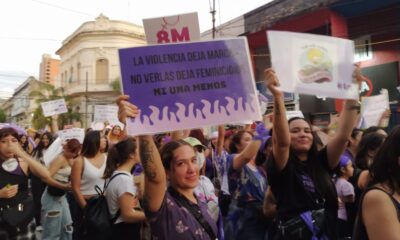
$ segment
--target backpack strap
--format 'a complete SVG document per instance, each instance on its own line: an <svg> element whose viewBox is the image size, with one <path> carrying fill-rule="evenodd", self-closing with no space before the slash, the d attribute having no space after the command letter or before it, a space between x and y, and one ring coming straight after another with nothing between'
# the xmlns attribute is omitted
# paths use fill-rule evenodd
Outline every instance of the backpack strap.
<svg viewBox="0 0 400 240"><path fill-rule="evenodd" d="M169 186L168 191L178 204L187 209L191 214L198 222L204 229L208 235L212 240L217 239L215 234L210 225L204 218L201 212L201 211L191 204L188 199L183 196L174 189L170 187Z"/></svg>

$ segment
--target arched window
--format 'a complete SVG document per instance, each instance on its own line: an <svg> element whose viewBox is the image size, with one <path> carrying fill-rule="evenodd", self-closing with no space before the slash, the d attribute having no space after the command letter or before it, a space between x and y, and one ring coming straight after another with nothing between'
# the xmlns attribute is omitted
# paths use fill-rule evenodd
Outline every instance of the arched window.
<svg viewBox="0 0 400 240"><path fill-rule="evenodd" d="M108 73L109 75L108 66L108 60L106 59L98 59L96 63L96 83L105 84L103 83L108 83Z"/></svg>

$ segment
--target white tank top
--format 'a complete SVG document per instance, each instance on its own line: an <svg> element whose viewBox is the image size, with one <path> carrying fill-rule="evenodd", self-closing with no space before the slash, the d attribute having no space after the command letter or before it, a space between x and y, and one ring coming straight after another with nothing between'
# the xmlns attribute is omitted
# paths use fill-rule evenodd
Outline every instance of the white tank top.
<svg viewBox="0 0 400 240"><path fill-rule="evenodd" d="M80 188L82 195L94 195L98 193L94 190L96 185L100 187L100 189L103 189L104 185L104 181L103 176L105 170L106 164L106 158L104 154L104 161L101 167L99 168L98 168L92 164L89 160L84 157L84 166L83 173L81 179L81 184Z"/></svg>
<svg viewBox="0 0 400 240"><path fill-rule="evenodd" d="M71 173L71 168L69 165L65 167L60 169L54 174L53 178L60 182L64 183L68 183L69 182L69 178Z"/></svg>

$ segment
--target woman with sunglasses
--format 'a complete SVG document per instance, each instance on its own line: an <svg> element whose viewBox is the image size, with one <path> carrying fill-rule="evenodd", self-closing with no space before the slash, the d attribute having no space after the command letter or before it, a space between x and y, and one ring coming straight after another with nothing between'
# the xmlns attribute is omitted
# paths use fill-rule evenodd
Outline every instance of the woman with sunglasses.
<svg viewBox="0 0 400 240"><path fill-rule="evenodd" d="M72 227L72 220L70 211L66 196L66 192L71 190L70 179L71 169L76 157L78 158L81 145L77 139L70 139L64 144L62 153L61 153L50 163L49 170L51 177L46 181L48 185L43 194L41 199L42 209L42 225L43 229L42 236L42 240L51 239L67 240L72 239L73 228Z"/></svg>

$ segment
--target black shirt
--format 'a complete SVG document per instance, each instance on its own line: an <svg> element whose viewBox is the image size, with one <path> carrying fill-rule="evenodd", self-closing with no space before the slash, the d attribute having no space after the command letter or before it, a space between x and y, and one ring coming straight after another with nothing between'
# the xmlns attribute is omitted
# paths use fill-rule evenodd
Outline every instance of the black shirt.
<svg viewBox="0 0 400 240"><path fill-rule="evenodd" d="M300 214L305 211L323 208L326 210L328 224L328 228L327 234L330 239L335 239L335 235L337 216L337 197L335 188L333 183L330 179L331 170L328 164L327 149L323 148L317 155L317 161L311 162L311 160L301 161L292 153L289 154L289 158L285 167L279 172L277 168L272 154L268 162L267 175L271 190L277 200L278 215L280 220L285 221ZM317 171L327 179L327 183L332 188L330 196L318 190L313 177L312 170Z"/></svg>

